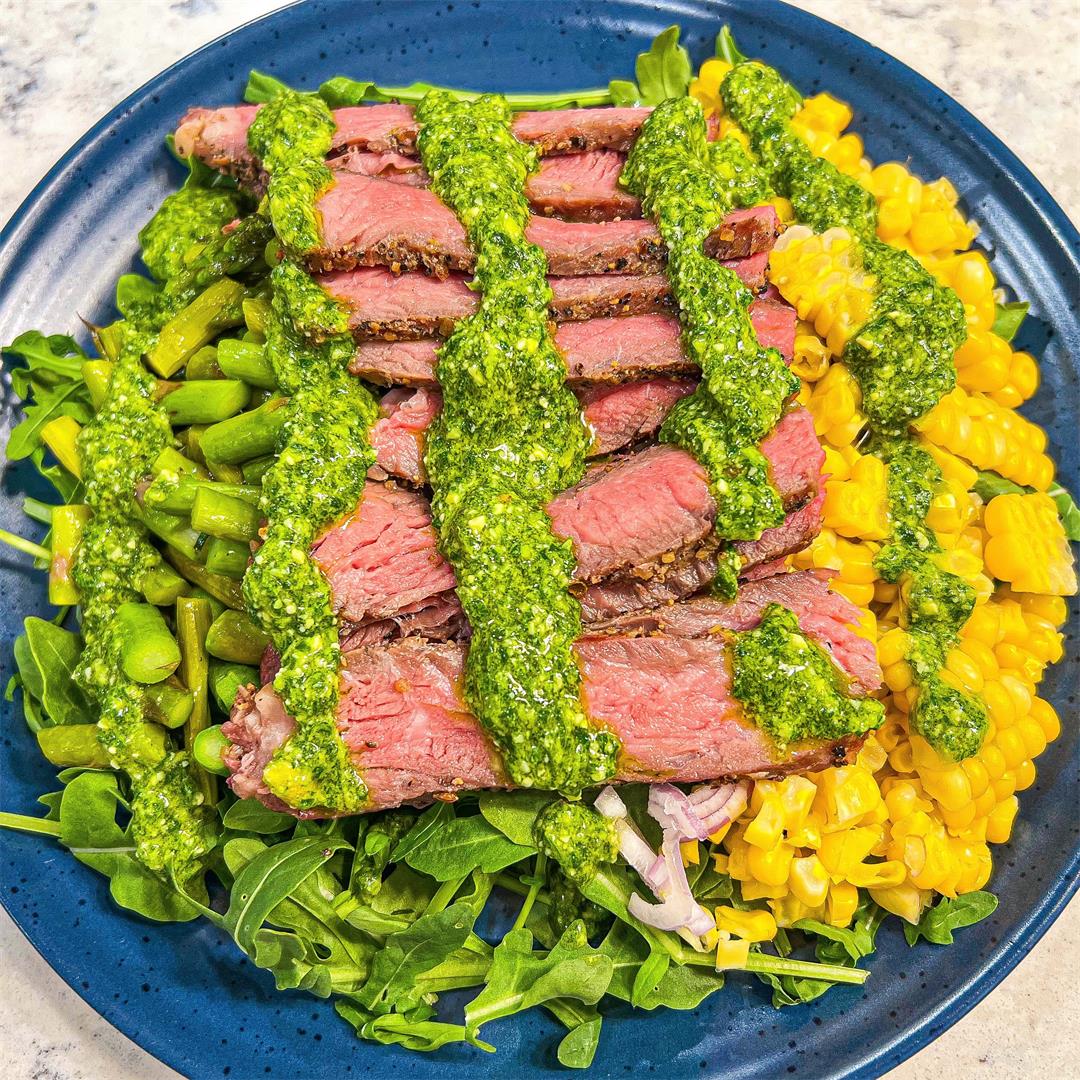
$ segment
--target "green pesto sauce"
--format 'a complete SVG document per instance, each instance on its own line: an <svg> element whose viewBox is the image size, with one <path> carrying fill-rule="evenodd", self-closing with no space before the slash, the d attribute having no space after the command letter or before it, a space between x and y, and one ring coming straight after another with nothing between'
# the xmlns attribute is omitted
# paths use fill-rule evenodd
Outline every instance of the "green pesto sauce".
<svg viewBox="0 0 1080 1080"><path fill-rule="evenodd" d="M240 198L232 192L194 187L184 188L166 197L159 209L139 233L143 261L154 277L160 281L172 278L181 272L193 257L197 257L198 249L220 234L223 227L238 216L240 209Z"/></svg>
<svg viewBox="0 0 1080 1080"><path fill-rule="evenodd" d="M957 761L979 752L989 721L982 700L949 686L940 677L949 649L954 645L976 602L973 588L956 575L939 568L932 557L940 551L934 532L924 523L935 491L942 481L940 470L931 456L908 439L878 439L872 449L888 463L888 487L891 536L875 558L875 567L885 580L904 584L906 627L910 640L908 659L918 691L911 715L912 726L943 755Z"/></svg>
<svg viewBox="0 0 1080 1080"><path fill-rule="evenodd" d="M771 735L781 749L807 738L835 739L876 729L884 719L884 707L877 699L849 697L847 681L822 648L801 632L796 615L779 605L770 604L757 628L735 634L732 649L732 692L756 724Z"/></svg>
<svg viewBox="0 0 1080 1080"><path fill-rule="evenodd" d="M707 143L705 118L699 102L689 97L663 101L648 117L623 169L622 183L642 198L644 209L654 218L668 248L668 275L679 306L684 349L701 365L702 381L695 393L677 403L661 428L661 440L683 447L706 468L717 507L716 532L727 540L757 539L763 530L782 523L784 506L770 479L767 461L758 446L777 423L785 400L798 391L799 383L776 350L760 346L748 313L753 298L735 273L704 254L703 243L732 207L756 203L767 195L767 181L736 140L728 138L712 146ZM723 561L717 584L723 594L734 595L739 562L729 557Z"/></svg>
<svg viewBox="0 0 1080 1080"><path fill-rule="evenodd" d="M330 148L335 127L331 112L321 98L286 90L266 104L258 111L248 131L248 144L271 176L267 191L270 215L277 236L291 256L301 255L319 246L321 238L321 220L316 207L317 199L334 180L323 160Z"/></svg>
<svg viewBox="0 0 1080 1080"><path fill-rule="evenodd" d="M549 497L580 479L589 439L576 398L565 385L565 366L551 339L547 309L551 296L544 253L524 239L530 212L523 185L537 162L535 150L513 138L506 99L488 94L467 103L433 90L417 106L420 153L436 194L461 219L477 257L476 283L482 293L477 313L459 322L439 353L438 372L444 406L427 433L425 463L433 488L433 513L443 551L455 570L458 596L473 628L464 681L464 697L495 743L514 784L575 793L614 774L619 743L613 735L590 724L581 700L581 679L572 645L581 632L580 606L568 591L575 565L570 543L555 539L543 508Z"/></svg>
<svg viewBox="0 0 1080 1080"><path fill-rule="evenodd" d="M82 597L82 630L86 645L75 677L98 706L98 738L114 766L127 772L132 783L131 826L139 859L152 870L166 871L182 885L198 872L200 859L214 847L214 825L191 774L188 755L170 751L147 758L147 743L140 738L143 715L143 689L123 674L116 611L122 602L142 599L139 587L145 574L160 565L160 558L133 513L133 492L162 449L171 443L171 429L164 411L153 399L155 384L141 358L153 343L153 333L128 327L111 376L106 401L80 434L78 444L88 504L94 511L79 548L72 575Z"/></svg>
<svg viewBox="0 0 1080 1080"><path fill-rule="evenodd" d="M263 478L261 506L267 520L263 540L242 582L246 604L282 657L274 685L287 712L296 720L296 731L274 754L262 777L271 792L296 809L322 808L353 813L365 806L368 794L337 728L341 659L331 587L310 556L310 547L323 527L357 507L373 457L367 431L377 417L377 404L368 390L345 371L354 348L343 311L296 264L284 260L271 273L273 296L266 331L267 349L279 386L289 398L282 450ZM324 102L285 93L259 111L248 140L271 172L271 212L276 230L283 226L273 207L273 186L280 175L300 175L312 160L322 163L334 125ZM319 328L319 345L304 338L296 324L301 319ZM309 191L306 206L313 211L313 197Z"/></svg>
<svg viewBox="0 0 1080 1080"><path fill-rule="evenodd" d="M966 338L965 312L958 295L941 284L908 253L876 239L877 211L873 195L826 160L815 157L788 124L800 105L799 95L775 70L754 61L734 66L720 86L726 109L749 135L753 148L778 189L790 199L798 218L819 232L836 227L846 228L857 238L864 269L878 279L869 319L848 341L842 358L860 385L863 410L876 437L870 449L888 463L890 538L874 561L884 580L905 583L907 628L912 641L909 657L918 691L911 719L915 728L942 754L958 760L978 752L988 720L982 702L947 685L940 677L947 653L974 606L974 592L958 577L937 567L931 556L940 549L926 517L941 476L934 461L908 438L908 425L926 413L956 385L954 353Z"/></svg>
<svg viewBox="0 0 1080 1080"><path fill-rule="evenodd" d="M619 844L614 822L583 803L557 800L544 808L537 816L533 830L534 840L539 850L556 861L571 881L577 883L586 883L594 878L602 865L615 861L619 852Z"/></svg>
<svg viewBox="0 0 1080 1080"><path fill-rule="evenodd" d="M910 254L876 240L877 210L873 195L825 159L815 157L788 124L801 103L797 94L775 70L756 62L743 62L730 71L720 86L726 108L749 135L753 148L778 189L790 199L798 219L820 232L836 227L846 228L858 238L864 267L879 280L870 318L848 343L843 358L860 385L867 420L875 431L901 435L910 423L930 410L955 384L954 352L966 337L963 305L954 292L940 284Z"/></svg>

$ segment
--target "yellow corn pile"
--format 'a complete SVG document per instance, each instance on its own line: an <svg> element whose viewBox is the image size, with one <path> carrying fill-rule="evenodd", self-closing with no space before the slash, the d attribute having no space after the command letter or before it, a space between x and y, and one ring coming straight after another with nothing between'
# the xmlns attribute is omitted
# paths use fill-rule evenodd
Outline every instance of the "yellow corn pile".
<svg viewBox="0 0 1080 1080"><path fill-rule="evenodd" d="M1066 595L1077 592L1077 581L1067 541L1048 490L1055 474L1043 431L1015 411L1039 386L1036 361L992 332L998 289L986 257L969 249L978 232L958 208L957 192L947 179L924 183L899 162L872 166L857 134L845 132L852 110L825 93L807 99L792 125L810 148L872 191L879 205L878 237L913 253L940 281L954 289L965 305L969 338L956 354L958 386L916 425L921 445L941 467L943 482L927 516L942 549L935 559L974 587L977 604L941 674L946 683L983 698L989 717L989 731L979 754L960 763L945 760L907 725L914 696L898 587L880 580L872 561L889 533L885 465L859 449L865 429L859 387L838 356L868 314L874 286L845 230L817 234L795 224L785 232L771 256L770 279L799 313L793 368L804 382L798 399L810 410L826 456L825 527L812 545L789 559L794 568L825 567L836 572L832 585L864 611L856 631L876 642L885 682L886 723L863 747L855 765L756 784L745 812L713 841L716 868L740 882L743 898L761 902L762 910L716 909L720 966L735 966L750 942L770 940L778 929L805 917L848 926L864 889L888 911L914 923L936 894L951 896L983 888L992 871L990 847L1008 841L1018 809L1018 794L1035 782L1035 759L1060 732L1058 716L1036 693L1047 666L1061 658ZM742 134L723 113L718 86L731 65L716 58L705 63L690 89L710 113L719 113L722 133ZM993 470L1036 494L998 496L985 505L974 491L978 470ZM791 220L790 205L776 200L783 221Z"/></svg>

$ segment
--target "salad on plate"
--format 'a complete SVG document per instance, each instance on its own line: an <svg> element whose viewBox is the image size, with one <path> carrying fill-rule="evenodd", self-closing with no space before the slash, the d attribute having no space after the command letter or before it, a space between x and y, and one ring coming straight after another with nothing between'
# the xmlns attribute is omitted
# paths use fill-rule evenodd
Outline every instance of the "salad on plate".
<svg viewBox="0 0 1080 1080"><path fill-rule="evenodd" d="M115 322L90 328L92 354L70 336L27 330L3 349L25 416L7 443L8 460L30 458L58 495L23 507L49 530L43 542L2 534L44 572L56 619L26 618L12 683L42 754L61 771L41 817L0 812L0 825L51 837L104 876L118 905L155 921L211 920L280 988L325 997L362 1038L428 1052L457 1041L493 1051L500 1017L542 1007L567 1029L555 1051L564 1067L589 1066L610 1004L692 1010L731 977L762 980L777 1007L808 1002L840 984L862 984L880 925L898 920L910 944L943 945L994 910L991 846L1006 842L1039 757L1061 725L1037 686L1062 645L1080 511L1056 480L1045 434L1018 410L1039 386L1038 359L1011 347L1028 305L1007 299L951 184L867 160L849 106L823 92L806 98L776 69L741 54L726 27L696 75L673 26L639 57L634 78L583 91L510 95L334 78L308 93L252 71L243 103L192 107L166 139L189 173L137 236L145 270L117 282Z"/></svg>

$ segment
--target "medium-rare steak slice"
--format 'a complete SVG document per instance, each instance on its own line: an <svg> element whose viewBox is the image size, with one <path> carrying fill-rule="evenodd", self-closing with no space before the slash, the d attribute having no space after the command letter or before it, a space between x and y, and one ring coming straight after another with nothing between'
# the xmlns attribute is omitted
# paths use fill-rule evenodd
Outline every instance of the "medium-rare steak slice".
<svg viewBox="0 0 1080 1080"><path fill-rule="evenodd" d="M378 177L339 171L334 184L318 199L323 245L305 257L312 272L382 265L398 271L422 269L443 278L450 271L473 271L476 261L458 217L429 190L402 184L388 185ZM610 273L656 273L664 268L666 248L653 222L641 220L571 222L536 216L527 229L526 238L545 251L552 276L579 276ZM779 228L775 208L765 206L732 213L710 235L704 248L713 257L721 260L745 257L770 250Z"/></svg>
<svg viewBox="0 0 1080 1080"><path fill-rule="evenodd" d="M583 482L548 503L554 533L572 541L582 584L626 571L673 583L667 572L677 570L680 551L708 558L715 548L712 530L716 510L703 468L688 454L672 446L655 446L607 465L594 467ZM354 625L388 617L420 601L446 592L456 585L452 570L441 556L427 501L422 495L391 485L368 483L357 511L323 536L312 549L333 589L336 607L345 623ZM823 457L810 414L798 407L785 415L761 448L771 463L772 478L786 505L797 507L816 491ZM820 528L820 504L812 511L793 509L788 521L740 551L747 566L805 547ZM608 605L595 617L608 618L631 607L612 609ZM672 600L691 594L705 582L696 582L691 590L674 592Z"/></svg>
<svg viewBox="0 0 1080 1080"><path fill-rule="evenodd" d="M693 391L695 383L671 379L659 378L639 382L579 388L576 392L582 406L583 418L594 434L589 456L600 456L623 448L637 440L655 433L675 402ZM427 481L423 460L425 431L442 406L441 394L437 389L422 387L417 389L395 389L384 395L380 404L381 415L370 431L371 443L378 457L368 476L381 481L393 477L417 484Z"/></svg>
<svg viewBox="0 0 1080 1080"><path fill-rule="evenodd" d="M719 565L720 541L711 533L695 545L609 576L580 588L576 592L582 607L583 620L588 624L605 621L622 614L649 609L678 601L706 589L715 578ZM808 546L821 530L824 491L820 491L803 505L790 511L781 525L765 530L757 541L736 542L732 546L739 556L741 562L740 577L752 576L760 569L771 566L771 573L777 572L776 562Z"/></svg>
<svg viewBox="0 0 1080 1080"><path fill-rule="evenodd" d="M622 382L659 374L674 375L694 373L697 367L685 355L681 347L679 322L675 316L657 314L594 319L560 324L553 337L567 364L568 381L573 384ZM370 341L361 343L348 369L354 374L381 385L434 386L438 341L424 339L400 342ZM778 349L787 361L792 360L796 322L796 311L784 302L761 298L750 305L750 316L761 345Z"/></svg>
<svg viewBox="0 0 1080 1080"><path fill-rule="evenodd" d="M733 603L710 600L670 609L622 634L612 630L582 638L575 646L583 677L583 695L591 717L615 732L623 744L618 777L626 781L666 779L690 782L745 775L768 776L844 763L863 741L859 738L801 743L781 752L763 732L744 718L740 704L731 696L729 648L722 631L751 629L771 602L787 603L796 614L801 630L828 651L856 695L881 685L870 646L848 628L859 613L843 598L829 593L824 579L813 572L768 578L753 584ZM467 646L461 643L436 644L410 639L389 646L361 647L346 653L339 726L369 789L372 810L429 800L433 796L508 785L498 755L460 696ZM261 773L275 750L290 735L293 725L270 686L256 692L242 691L224 730L232 745L226 757L237 796L259 798L278 809L286 808L268 795ZM660 618L668 632L658 633Z"/></svg>
<svg viewBox="0 0 1080 1080"><path fill-rule="evenodd" d="M606 108L574 109L519 113L513 120L514 135L533 144L544 154L575 152L599 149L627 152L635 139L650 108ZM262 170L247 144L247 131L260 106L244 105L215 109L192 107L181 120L174 135L177 153L182 157L194 155L208 164L247 182ZM377 104L340 108L332 111L336 127L331 144L331 155L352 150L415 155L418 129L411 106L396 104Z"/></svg>
<svg viewBox="0 0 1080 1080"><path fill-rule="evenodd" d="M618 182L625 163L625 156L612 151L596 150L588 152L549 157L542 161L537 172L526 181L525 193L536 213L572 221L603 221L641 217L641 204L638 198L621 188Z"/></svg>

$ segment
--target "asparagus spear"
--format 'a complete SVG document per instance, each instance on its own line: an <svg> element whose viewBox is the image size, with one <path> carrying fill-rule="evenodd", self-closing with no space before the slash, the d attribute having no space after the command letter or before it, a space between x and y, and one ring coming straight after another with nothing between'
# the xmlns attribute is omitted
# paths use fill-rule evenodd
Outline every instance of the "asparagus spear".
<svg viewBox="0 0 1080 1080"><path fill-rule="evenodd" d="M172 425L177 427L195 424L213 424L235 415L248 405L252 393L246 382L232 379L190 379L183 382L172 384L162 384L171 387L162 395L161 400Z"/></svg>
<svg viewBox="0 0 1080 1080"><path fill-rule="evenodd" d="M209 535L232 540L247 541L257 537L262 516L261 511L243 499L225 493L215 486L203 484L197 488L191 510L191 521L194 528Z"/></svg>
<svg viewBox="0 0 1080 1080"><path fill-rule="evenodd" d="M206 567L208 571L238 580L242 578L246 570L251 553L249 545L239 541L215 537L207 545Z"/></svg>
<svg viewBox="0 0 1080 1080"><path fill-rule="evenodd" d="M278 396L258 408L238 415L213 425L202 432L199 444L201 451L207 459L227 464L238 464L276 452L278 443L288 414L282 407L287 401Z"/></svg>
<svg viewBox="0 0 1080 1080"><path fill-rule="evenodd" d="M72 416L60 416L44 425L41 430L42 439L63 466L74 476L81 479L82 473L81 462L76 443L81 427Z"/></svg>
<svg viewBox="0 0 1080 1080"><path fill-rule="evenodd" d="M60 767L110 768L111 763L97 736L97 726L93 724L70 724L42 728L36 735L41 752L53 764ZM142 722L134 731L131 744L134 755L141 761L151 766L161 760L166 751L166 734L163 728L154 723Z"/></svg>
<svg viewBox="0 0 1080 1080"><path fill-rule="evenodd" d="M258 665L270 639L245 612L227 610L215 619L207 635L206 648L211 655L222 660L243 664Z"/></svg>
<svg viewBox="0 0 1080 1080"><path fill-rule="evenodd" d="M181 677L192 697L192 711L184 727L184 746L191 750L198 734L210 726L208 679L209 663L205 645L207 632L211 624L211 608L207 601L197 598L184 597L177 600L176 619L181 656ZM197 779L208 804L213 805L217 800L217 785L212 775L200 768L196 770Z"/></svg>
<svg viewBox="0 0 1080 1080"><path fill-rule="evenodd" d="M209 479L209 473L199 464L172 447L167 447L160 452L152 466L155 476L165 472L170 472L178 475Z"/></svg>
<svg viewBox="0 0 1080 1080"><path fill-rule="evenodd" d="M242 686L258 685L259 676L257 667L232 662L228 662L212 659L210 665L210 686L219 707L226 715L230 713L238 691Z"/></svg>
<svg viewBox="0 0 1080 1080"><path fill-rule="evenodd" d="M184 476L176 483L152 483L145 492L143 498L143 503L171 514L190 515L195 503L196 494L201 487L205 487L217 493L241 500L254 506L258 504L261 493L260 488L253 485L225 483L203 479L195 476Z"/></svg>
<svg viewBox="0 0 1080 1080"><path fill-rule="evenodd" d="M243 322L242 304L245 287L227 277L215 281L168 321L161 329L157 341L147 356L148 365L163 378L169 378L184 366L187 360L224 330Z"/></svg>
<svg viewBox="0 0 1080 1080"><path fill-rule="evenodd" d="M206 772L224 776L228 774L228 768L224 765L223 756L229 744L222 732L221 726L211 726L199 732L195 739L191 749L192 755L197 764Z"/></svg>
<svg viewBox="0 0 1080 1080"><path fill-rule="evenodd" d="M245 484L261 484L263 478L276 459L274 455L267 455L244 463L242 467L242 474Z"/></svg>
<svg viewBox="0 0 1080 1080"><path fill-rule="evenodd" d="M170 676L181 662L180 649L158 608L147 603L125 602L117 608L116 619L120 640L121 665L127 677L144 684L157 683Z"/></svg>
<svg viewBox="0 0 1080 1080"><path fill-rule="evenodd" d="M214 346L203 346L188 361L185 368L185 377L189 380L205 380L220 379L224 377L218 361L217 350Z"/></svg>
<svg viewBox="0 0 1080 1080"><path fill-rule="evenodd" d="M165 557L170 564L189 581L198 586L227 607L237 610L242 610L244 605L242 590L239 582L224 576L211 573L180 550L170 546L165 549Z"/></svg>
<svg viewBox="0 0 1080 1080"><path fill-rule="evenodd" d="M269 296L253 296L245 299L242 305L246 327L250 332L260 335L265 335L267 322L269 317L271 306Z"/></svg>
<svg viewBox="0 0 1080 1080"><path fill-rule="evenodd" d="M92 510L86 505L66 505L54 507L52 514L51 554L48 591L49 602L58 606L78 604L79 594L71 575L77 548L86 525L92 516Z"/></svg>
<svg viewBox="0 0 1080 1080"><path fill-rule="evenodd" d="M219 342L217 355L221 371L230 378L242 380L246 383L264 389L276 389L277 381L272 367L266 356L265 346L235 339L224 339Z"/></svg>
<svg viewBox="0 0 1080 1080"><path fill-rule="evenodd" d="M144 708L147 716L159 724L171 729L182 727L188 720L192 712L194 701L194 696L173 677L166 681L147 687L143 698Z"/></svg>
<svg viewBox="0 0 1080 1080"><path fill-rule="evenodd" d="M144 575L140 584L140 588L147 602L156 606L165 606L173 604L177 598L190 592L190 585L168 565L160 564Z"/></svg>
<svg viewBox="0 0 1080 1080"><path fill-rule="evenodd" d="M83 362L81 366L83 380L87 387L94 410L100 409L106 399L109 379L112 371L112 361L96 359Z"/></svg>

